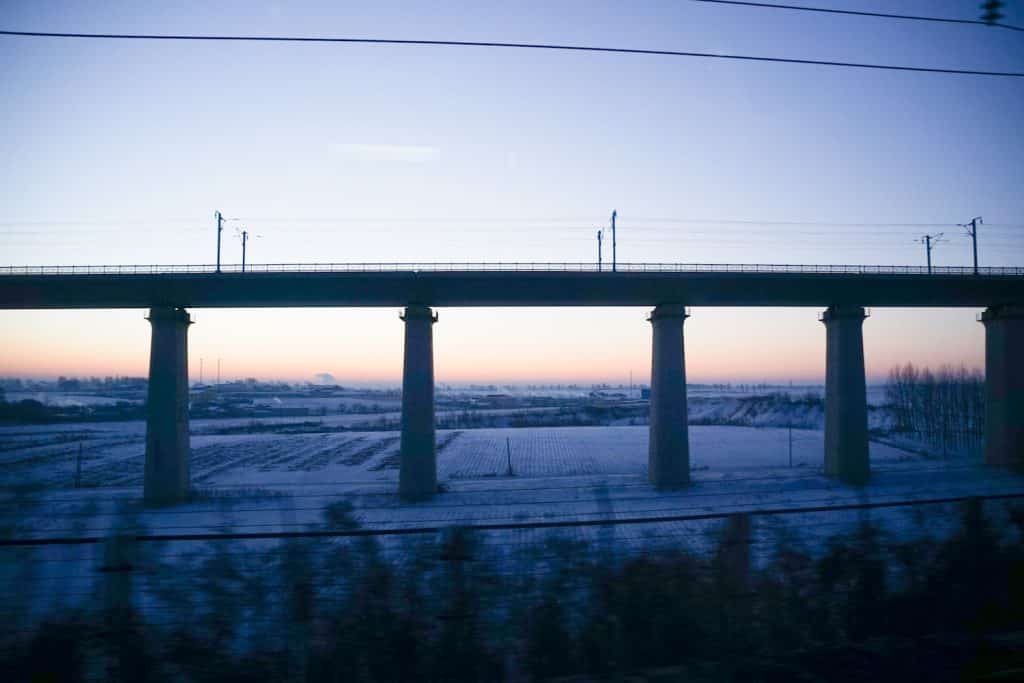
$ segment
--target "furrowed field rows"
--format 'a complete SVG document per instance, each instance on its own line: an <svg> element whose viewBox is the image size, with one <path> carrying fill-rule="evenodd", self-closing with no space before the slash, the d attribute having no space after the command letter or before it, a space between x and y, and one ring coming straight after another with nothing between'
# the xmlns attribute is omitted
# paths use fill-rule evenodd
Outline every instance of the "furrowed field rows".
<svg viewBox="0 0 1024 683"><path fill-rule="evenodd" d="M510 461L513 476L531 477L631 473L646 472L646 428L563 427L540 429L501 429L468 431L450 461L440 463L441 475L459 479L507 475Z"/></svg>
<svg viewBox="0 0 1024 683"><path fill-rule="evenodd" d="M311 472L334 466L358 468L377 455L391 449L397 442L397 438L386 434L312 434L297 436L279 436L269 435L263 438L230 439L216 440L212 437L205 437L206 445L193 449L193 476L198 483L216 483L222 475L250 472Z"/></svg>
<svg viewBox="0 0 1024 683"><path fill-rule="evenodd" d="M555 427L442 430L437 431L439 481L502 477L528 478L535 477L646 474L647 427ZM398 432L326 432L303 434L266 434L193 435L191 465L193 482L206 486L231 485L273 486L316 482L303 474L324 472L322 481L385 481L398 473L400 438ZM0 461L3 465L2 481L59 488L73 487L81 448L81 487L136 486L141 484L145 449L144 424L104 425L95 429L22 430L2 434ZM820 469L823 448L821 431L731 427L690 427L691 467L698 471L726 471L754 467L806 467ZM910 462L918 456L884 444L872 443L872 460Z"/></svg>
<svg viewBox="0 0 1024 683"><path fill-rule="evenodd" d="M112 484L121 477L111 477L109 470L120 468L120 458L138 459L144 451L144 439L138 435L113 431L36 432L29 436L4 439L3 480L6 484L39 485L57 488L74 486L77 467L81 466L80 485L88 487Z"/></svg>

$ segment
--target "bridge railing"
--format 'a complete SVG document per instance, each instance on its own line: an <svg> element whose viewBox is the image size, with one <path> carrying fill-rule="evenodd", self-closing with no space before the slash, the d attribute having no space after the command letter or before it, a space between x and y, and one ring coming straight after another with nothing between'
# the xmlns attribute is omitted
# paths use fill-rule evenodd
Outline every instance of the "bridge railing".
<svg viewBox="0 0 1024 683"><path fill-rule="evenodd" d="M438 263L416 262L368 263L284 263L246 264L245 273L443 272L613 272L609 265L599 268L596 263L578 262L486 262ZM776 273L801 274L890 275L928 275L928 267L904 265L796 264L714 264L692 263L621 263L616 268L619 273ZM214 264L125 264L121 265L84 265L0 266L0 275L151 275L174 274L213 274L218 271ZM1024 277L1024 266L979 267L978 274L982 276ZM931 268L931 276L960 276L974 274L971 266L942 266ZM224 264L221 273L238 274L243 272L241 264Z"/></svg>

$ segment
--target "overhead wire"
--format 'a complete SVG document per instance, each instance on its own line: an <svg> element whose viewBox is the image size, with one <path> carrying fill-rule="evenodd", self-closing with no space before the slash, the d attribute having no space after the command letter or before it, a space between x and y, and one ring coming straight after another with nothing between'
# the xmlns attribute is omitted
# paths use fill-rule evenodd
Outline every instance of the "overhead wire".
<svg viewBox="0 0 1024 683"><path fill-rule="evenodd" d="M472 532L527 530L634 525L659 523L704 521L727 518L739 512L753 516L770 516L894 508L965 502L971 500L1010 500L1024 498L1024 492L958 496L878 502L864 502L811 506L782 507L726 512L695 513L678 515L561 520L514 521L461 525L463 529ZM396 528L283 531L178 533L142 533L135 536L136 542L255 540L302 538L382 537L388 536L427 535L443 533L454 520L446 520L447 525ZM105 536L64 536L60 537L11 538L0 539L0 547L14 547L68 545L90 545L105 542Z"/></svg>
<svg viewBox="0 0 1024 683"><path fill-rule="evenodd" d="M342 499L353 491L330 490L334 487L357 486L360 497L380 496L389 499L393 496L394 479L332 479L313 482L305 481L272 482L273 490L319 488L326 489L321 493L282 493L281 499L310 498ZM463 492L469 494L503 493L516 494L523 492L582 490L592 492L597 485L593 482L576 484L568 482L549 483L545 481L538 485L531 482L527 486L517 482L515 486L495 487L486 486L482 487L472 486ZM900 467L890 466L881 471L888 475L929 475L938 472L958 471L968 474L977 473L977 465L956 463L923 467L919 465ZM700 484L733 486L738 483L780 481L781 473L752 476L730 476L722 479L698 480ZM648 489L649 484L642 476L630 473L600 475L604 480L615 479L615 489L636 488ZM98 486L108 497L116 493L126 494L119 499L124 500L138 492L139 485ZM49 505L56 503L78 504L92 500L87 496L62 496L45 496L41 501ZM253 488L252 483L217 483L203 486L203 490L216 492ZM818 480L820 473L812 471L787 472L784 481L791 485L794 479ZM27 501L10 498L6 500L0 499L0 506L9 503L23 515L29 510ZM687 491L678 495L688 498L719 495L723 493ZM163 510L160 515L177 514L177 510ZM209 512L220 512L222 507L208 508ZM46 514L51 517L59 512L49 509ZM662 493L659 498L672 497L673 493ZM379 491L366 491L367 487L378 487ZM245 496L239 496L238 500L245 500Z"/></svg>
<svg viewBox="0 0 1024 683"><path fill-rule="evenodd" d="M15 37L121 40L136 41L247 42L354 44L403 46L519 49L680 57L767 63L775 63L904 72L1014 78L1024 78L1024 72L1017 72L946 68L780 57L775 57L675 50L578 45L546 43L376 38L281 36L174 34L143 34L27 31L0 30L0 35Z"/></svg>
<svg viewBox="0 0 1024 683"><path fill-rule="evenodd" d="M947 17L899 14L873 11L818 7L764 2L758 2L750 0L691 0L696 2L757 8L799 11L875 18L969 25L996 27L1016 31L1024 31L1023 27L997 22Z"/></svg>
<svg viewBox="0 0 1024 683"><path fill-rule="evenodd" d="M422 216L418 215L383 217L377 215L357 216L348 215L294 216L268 216L256 214L246 216L246 221L295 224L304 223L466 223L490 223L506 225L527 223L551 225L564 224L582 224L595 221L593 216L517 217L467 216ZM960 227L960 222L854 222L827 220L806 220L749 219L702 217L662 217L637 216L629 218L630 224L649 223L700 223L758 225L793 225L853 227ZM33 219L0 221L0 226L29 226L64 225L99 226L118 224L134 228L146 224L176 224L197 223L196 218L157 218L147 216L132 218L112 218L83 220L75 218L37 220ZM1000 223L985 221L985 227L1004 226L1024 228L1024 223Z"/></svg>
<svg viewBox="0 0 1024 683"><path fill-rule="evenodd" d="M323 228L290 227L288 231L335 231L338 225L385 225L389 228L374 227L374 230L401 229L407 226L425 224L440 225L439 230L487 232L492 228L477 228L460 224L486 224L498 226L517 225L519 230L592 230L598 222L582 218L563 219L551 218L466 218L462 217L442 218L415 217L385 218L324 217L312 218L263 217L258 216L247 217L247 222L273 226L295 226L318 223L329 224ZM679 217L652 218L638 217L631 219L621 226L623 230L640 231L671 229L674 224L790 227L845 228L893 228L918 230L925 228L958 228L958 223L922 222L856 222L817 220L734 219ZM186 221L154 219L78 221L71 219L40 221L0 221L0 227L31 228L19 230L0 230L0 234L31 234L77 232L72 226L83 226L82 232L117 232L128 228L137 233L140 228L183 223L198 223L194 219ZM1009 229L1024 229L1024 223L1012 223L986 222L985 228ZM209 227L185 227L178 231L207 232ZM119 224L125 227L105 227Z"/></svg>
<svg viewBox="0 0 1024 683"><path fill-rule="evenodd" d="M665 508L647 508L642 503L661 504L673 500L690 505L677 505L669 510L697 509L708 506L709 499L735 496L730 490L696 492L690 491L675 495L663 494L655 498L642 492L641 495L618 495L613 499L615 504L632 503L631 512L643 510L665 510ZM164 511L152 521L195 515L257 513L265 515L298 512L323 511L323 504L250 507L205 508ZM78 518L117 518L124 515L118 511L90 511L84 510L62 511L49 509L40 514L26 513L23 507L21 520L44 518L49 521ZM592 502L597 505L595 499L575 498L567 499L554 495L523 499L510 498L506 503L517 507L575 505ZM481 501L433 503L430 511L457 510L494 507L493 499ZM363 505L358 508L360 514L368 512L392 513L402 511L395 505ZM600 510L571 511L554 514L549 507L543 516L547 518L576 514L585 515L599 514ZM790 493L784 486L777 489L759 489L747 492L751 495L776 495ZM579 489L593 492L593 486L565 486L548 489L563 494L568 490ZM990 486L985 490L1017 492L1021 490L1018 484L1004 486ZM808 495L798 496L802 502L828 502L832 497L818 499ZM474 519L499 519L509 516L500 514L487 516L474 515ZM735 478L728 481L731 486L758 478ZM323 495L323 499L345 500L344 494ZM509 494L509 489L492 489L496 493ZM725 507L743 506L743 503L728 503ZM629 485L615 484L616 489L631 487ZM284 497L285 502L302 496ZM301 526L309 522L304 521L294 523ZM442 518L428 521L444 522ZM196 528L175 526L174 528ZM159 528L173 528L163 525ZM315 499L321 496L308 496Z"/></svg>

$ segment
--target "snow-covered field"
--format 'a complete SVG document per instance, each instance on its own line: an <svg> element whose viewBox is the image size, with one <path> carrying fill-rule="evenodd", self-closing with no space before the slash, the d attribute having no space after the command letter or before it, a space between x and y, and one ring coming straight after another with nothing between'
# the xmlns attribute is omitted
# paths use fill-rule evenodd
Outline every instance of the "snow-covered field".
<svg viewBox="0 0 1024 683"><path fill-rule="evenodd" d="M395 482L397 474L398 433L385 431L290 434L210 434L214 427L251 422L243 420L194 421L191 464L193 481L200 486L290 486L307 483ZM648 428L644 426L438 430L438 478L447 482L505 476L510 462L515 477L646 474ZM72 487L81 449L81 488L141 486L145 429L144 422L121 422L0 428L0 483L64 489ZM821 430L704 426L691 426L691 468L712 476L753 468L820 468L823 450ZM895 448L873 443L872 460L878 464L919 459ZM792 460L790 464L790 434L792 438Z"/></svg>
<svg viewBox="0 0 1024 683"><path fill-rule="evenodd" d="M12 402L27 400L37 401L46 405L65 407L72 406L82 406L115 405L121 402L132 404L143 403L138 399L99 395L91 393L57 392L9 392L4 395L5 400Z"/></svg>
<svg viewBox="0 0 1024 683"><path fill-rule="evenodd" d="M295 434L204 434L201 423L192 439L191 474L197 501L171 509L142 511L140 519L153 532L207 529L227 524L239 528L292 528L320 522L326 505L343 499L354 504L359 522L374 527L562 519L711 512L777 507L1024 491L1024 479L965 459L932 460L885 444L871 442L872 483L862 489L845 486L823 477L823 432L816 430L714 426L690 426L692 487L679 492L657 492L646 481L648 427L643 426L438 430L438 477L443 492L430 502L404 505L396 499L399 433L386 431ZM69 521L101 534L120 507L140 499L144 453L144 423L133 422L0 428L0 483L8 499L19 489L32 488L31 500L18 509L3 506L3 521L26 533L71 534Z"/></svg>
<svg viewBox="0 0 1024 683"><path fill-rule="evenodd" d="M971 457L929 458L889 442L871 442L872 481L864 488L849 487L823 477L822 387L727 388L696 385L689 394L692 485L682 491L657 492L648 485L645 402L605 396L577 388L561 390L500 387L447 388L448 401L475 396L540 396L546 400L520 403L518 408L438 409L438 423L462 427L456 417L487 418L487 428L437 430L439 495L425 503L403 504L397 497L400 405L389 396L287 397L295 405L374 407L371 415L348 412L316 416L192 419L191 469L194 497L190 504L148 511L140 506L146 429L144 421L67 423L0 427L0 526L13 536L103 535L130 516L132 524L154 533L194 533L229 528L242 531L296 530L323 524L326 508L341 501L353 506L352 517L366 528L383 529L445 525L593 520L726 513L738 511L1024 492L1024 478L984 466ZM692 536L705 525L662 522L615 529L613 535L625 545L650 542L652 534L670 544ZM771 524L797 524L803 537L821 536L856 523L855 513L835 513L825 522L803 523L808 515L774 518ZM536 424L562 417L585 416L592 402L605 426L505 427L508 423ZM885 429L888 419L880 387L871 388L870 426ZM597 532L591 528L561 530L588 539ZM903 511L888 515L901 528ZM567 402L551 407L551 396Z"/></svg>
<svg viewBox="0 0 1024 683"><path fill-rule="evenodd" d="M477 532L483 543L514 563L556 538L619 557L673 547L705 554L717 546L722 519L683 520L670 518L770 510L790 512L754 517L752 542L754 562L765 561L782 537L814 551L869 517L895 539L952 534L959 520L955 506L943 502L906 508L828 511L817 509L849 504L918 501L988 494L1024 494L1024 477L964 459L930 459L882 443L871 443L872 481L864 488L849 487L822 476L823 432L792 429L792 464L789 429L724 426L690 426L692 485L679 491L656 491L647 483L647 426L627 426L438 430L439 493L432 501L410 504L397 499L399 433L386 431L289 434L202 434L207 425L194 423L191 466L195 497L188 504L148 510L141 507L145 423L127 422L0 428L0 535L10 538L109 537L115 533L170 535L324 530L327 511L338 502L351 506L350 518L365 529L388 530L533 523L554 524L557 528L503 529ZM34 572L32 584L53 586L52 605L67 605L94 599L97 582L111 561L102 543L34 548L0 547L0 582L16 586L21 572ZM192 563L225 550L225 541L190 540L149 544L137 561L142 572L168 571L178 556ZM283 549L279 540L234 540L231 547L257 559ZM405 555L407 542L437 538L430 534L383 539L395 558ZM996 518L1008 514L1004 503L992 502L985 509ZM597 519L627 522L614 526L577 526ZM41 615L51 603L38 601L31 606Z"/></svg>

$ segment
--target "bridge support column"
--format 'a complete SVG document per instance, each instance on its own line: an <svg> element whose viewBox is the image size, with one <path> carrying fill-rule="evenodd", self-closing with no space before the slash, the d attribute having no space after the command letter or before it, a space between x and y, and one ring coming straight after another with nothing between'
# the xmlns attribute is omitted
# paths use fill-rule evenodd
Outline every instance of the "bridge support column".
<svg viewBox="0 0 1024 683"><path fill-rule="evenodd" d="M185 308L165 307L150 308L148 320L151 324L151 347L147 402L146 446L144 472L144 502L148 505L166 505L185 501L188 497L190 484L189 405L187 350L187 334L191 319Z"/></svg>
<svg viewBox="0 0 1024 683"><path fill-rule="evenodd" d="M432 337L432 326L438 319L428 306L409 305L401 317L405 324L405 336L400 453L399 492L401 499L412 501L428 499L436 493L437 485L435 442L434 384Z"/></svg>
<svg viewBox="0 0 1024 683"><path fill-rule="evenodd" d="M985 462L994 465L1024 466L1024 306L989 307L982 315L981 320L985 327L985 356L986 410L985 433Z"/></svg>
<svg viewBox="0 0 1024 683"><path fill-rule="evenodd" d="M861 485L867 482L869 475L869 456L865 370L863 346L862 322L867 317L864 308L857 306L831 306L822 314L821 319L826 328L825 456L825 474L850 484Z"/></svg>
<svg viewBox="0 0 1024 683"><path fill-rule="evenodd" d="M687 407L683 324L688 315L683 305L663 304L657 306L648 317L653 329L650 405L649 460L649 482L657 488L665 489L685 486L690 482Z"/></svg>

